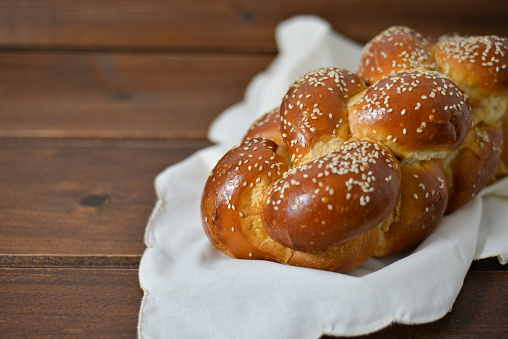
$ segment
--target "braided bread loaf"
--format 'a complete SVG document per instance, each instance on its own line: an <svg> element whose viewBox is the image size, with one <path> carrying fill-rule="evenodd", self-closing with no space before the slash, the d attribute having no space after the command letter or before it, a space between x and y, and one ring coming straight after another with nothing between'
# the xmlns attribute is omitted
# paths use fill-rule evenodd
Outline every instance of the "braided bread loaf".
<svg viewBox="0 0 508 339"><path fill-rule="evenodd" d="M419 243L433 231L445 213L450 213L467 202L495 177L507 174L508 152L502 150L503 138L507 139L508 81L508 40L495 37L442 37L436 42L406 27L392 27L366 44L357 74L338 68L322 68L306 74L291 85L280 106L259 119L247 133L242 144L229 151L215 166L205 186L201 205L204 228L213 245L222 252L235 258L268 260L299 266L344 272L359 266L372 256L383 256L406 250Z"/></svg>

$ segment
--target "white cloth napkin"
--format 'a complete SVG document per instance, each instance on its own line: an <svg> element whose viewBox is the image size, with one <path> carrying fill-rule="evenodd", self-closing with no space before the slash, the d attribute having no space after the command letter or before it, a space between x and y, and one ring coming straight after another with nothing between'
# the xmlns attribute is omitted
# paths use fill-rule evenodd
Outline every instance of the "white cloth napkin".
<svg viewBox="0 0 508 339"><path fill-rule="evenodd" d="M362 47L333 32L327 22L313 16L298 16L280 24L276 33L279 55L267 70L255 77L247 88L245 100L225 111L215 122L210 131L210 139L219 144L202 150L158 175L155 182L156 191L159 198L146 228L146 248L139 270L140 285L145 290L139 316L138 337L143 338L317 338L322 334L351 335L370 333L395 322L408 323L425 323L441 318L450 310L460 290L469 267L474 259L497 256L501 264L505 264L508 251L508 180L503 180L485 189L480 196L444 220L433 234L412 252L381 259L372 259L346 275L290 266L269 262L232 259L213 248L203 231L200 216L200 199L205 182L214 165L233 144L238 144L249 125L259 116L277 105L290 84L301 75L320 66L340 66L355 72Z"/></svg>

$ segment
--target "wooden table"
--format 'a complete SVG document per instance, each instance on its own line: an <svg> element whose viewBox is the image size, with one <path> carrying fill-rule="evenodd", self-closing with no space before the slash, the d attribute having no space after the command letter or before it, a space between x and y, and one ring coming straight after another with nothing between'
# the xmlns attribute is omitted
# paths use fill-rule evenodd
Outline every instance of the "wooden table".
<svg viewBox="0 0 508 339"><path fill-rule="evenodd" d="M508 3L502 1L488 0L408 2L404 0L368 1L361 5L354 1L247 1L240 3L228 0L160 1L38 0L1 1L0 6L0 338L64 336L123 338L136 337L138 312L142 295L138 281L138 267L144 248L143 236L147 220L156 200L152 182L157 173L209 144L206 137L209 125L224 109L241 100L246 86L252 77L266 68L276 55L274 29L279 22L297 14L316 14L329 21L335 29L360 42L365 42L390 25L404 24L434 36L451 31L508 36ZM394 325L371 337L501 337L508 334L508 270L494 259L473 263L452 312L438 322L416 326Z"/></svg>

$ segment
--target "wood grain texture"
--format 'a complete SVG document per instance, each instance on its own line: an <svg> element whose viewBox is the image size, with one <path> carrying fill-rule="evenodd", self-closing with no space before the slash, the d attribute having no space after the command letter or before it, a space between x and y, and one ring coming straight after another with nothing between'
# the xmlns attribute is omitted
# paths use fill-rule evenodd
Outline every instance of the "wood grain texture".
<svg viewBox="0 0 508 339"><path fill-rule="evenodd" d="M365 1L295 0L290 2L279 0L242 1L224 0L196 0L192 1L178 0L163 1L159 0L85 0L77 1L55 0L1 0L0 5L0 45L5 48L52 49L110 49L248 51L275 51L274 28L282 21L299 14L310 14L317 15L330 22L335 29L357 41L366 42L380 31L394 24L408 25L425 33L436 35L456 31L474 34L495 34L508 36L506 21L508 13L508 2L495 0L441 0L411 1L401 0Z"/></svg>
<svg viewBox="0 0 508 339"><path fill-rule="evenodd" d="M42 338L69 337L92 338L135 338L142 292L139 286L137 269L145 247L143 241L145 227L156 200L153 179L161 171L209 144L206 140L209 125L224 109L242 100L246 86L254 75L266 69L277 53L274 31L280 22L299 14L315 14L328 21L334 29L359 42L365 42L390 25L403 24L434 36L450 32L508 35L508 2L495 0L436 0L422 1L388 0L243 1L221 0L104 0L0 0L0 338ZM453 311L437 322L417 326L393 325L367 338L503 338L508 334L506 310L508 270L494 259L473 262Z"/></svg>
<svg viewBox="0 0 508 339"><path fill-rule="evenodd" d="M101 268L110 269L115 268L122 269L138 269L141 259L141 255L68 255L8 255L4 254L0 256L0 268L86 268L93 268L97 269Z"/></svg>
<svg viewBox="0 0 508 339"><path fill-rule="evenodd" d="M139 286L137 270L123 269L0 269L0 338L56 338L61 337L84 338L135 338L138 313L142 297L142 291Z"/></svg>
<svg viewBox="0 0 508 339"><path fill-rule="evenodd" d="M273 59L273 55L259 54L233 54L219 55L215 54L117 53L57 53L51 52L29 53L0 52L0 136L19 137L137 138L168 139L206 139L209 125L223 110L243 99L245 88L254 75L264 70Z"/></svg>
<svg viewBox="0 0 508 339"><path fill-rule="evenodd" d="M29 337L52 338L60 336L121 338L134 337L136 333L137 317L142 294L138 284L137 270L121 269L71 269L0 269L0 330L2 337L11 338ZM508 325L506 311L507 289L501 287L508 285L508 273L504 272L468 272L464 286L451 312L436 322L416 326L396 324L376 333L360 338L503 338L508 332ZM328 339L333 337L323 336Z"/></svg>
<svg viewBox="0 0 508 339"><path fill-rule="evenodd" d="M36 140L5 141L0 147L0 254L29 255L37 254L50 255L141 255L145 247L143 241L145 227L156 200L153 182L155 176L165 168L183 159L209 143L205 142L175 142L168 145L155 142L118 143L106 141Z"/></svg>

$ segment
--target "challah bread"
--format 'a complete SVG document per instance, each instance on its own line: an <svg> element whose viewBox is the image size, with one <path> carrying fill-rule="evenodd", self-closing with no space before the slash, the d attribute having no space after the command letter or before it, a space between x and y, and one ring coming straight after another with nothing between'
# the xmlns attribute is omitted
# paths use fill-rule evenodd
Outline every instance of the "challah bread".
<svg viewBox="0 0 508 339"><path fill-rule="evenodd" d="M385 223L379 227L378 242L373 256L384 256L397 253L410 248L423 240L436 228L444 213L448 202L448 189L446 185L446 176L441 159L435 159L413 162L403 162L401 168L401 193L399 205L395 211L391 223Z"/></svg>
<svg viewBox="0 0 508 339"><path fill-rule="evenodd" d="M433 55L433 45L431 40L427 37L405 26L393 26L380 33L365 45L362 52L362 56L359 68L357 73L369 86L390 74L413 70L435 70L435 63Z"/></svg>
<svg viewBox="0 0 508 339"><path fill-rule="evenodd" d="M431 71L420 71L414 70L390 75L373 84L358 100L351 105L349 119L352 135L357 138L363 138L370 137L388 146L396 156L403 159L410 158L420 159L443 158L457 148L465 138L471 125L470 111L463 92L450 80L439 73Z"/></svg>
<svg viewBox="0 0 508 339"><path fill-rule="evenodd" d="M291 265L344 272L359 266L372 256L385 256L408 249L422 241L436 228L445 212L450 212L466 203L492 179L495 172L501 173L503 132L508 123L503 111L506 89L505 78L495 75L497 84L485 89L465 89L453 79L461 80L454 58L435 55L451 48L438 46L444 39L436 42L408 28L398 26L387 30L367 44L357 74L338 68L321 68L306 74L292 84L278 107L257 120L248 131L242 143L227 153L214 168L205 186L201 205L204 228L213 245L222 252L235 258L269 260ZM490 81L486 74L493 68L476 71L481 81ZM471 93L478 96L473 107L467 96ZM495 44L502 51L506 43Z"/></svg>
<svg viewBox="0 0 508 339"><path fill-rule="evenodd" d="M214 246L227 255L242 259L260 259L324 270L335 270L348 271L360 265L372 255L377 243L377 230L373 228L339 244L317 251L299 251L277 242L267 235L261 217L261 211L266 204L266 197L270 187L288 171L288 160L277 144L270 139L248 139L239 146L231 150L218 162L206 184L202 200L202 216L205 231Z"/></svg>
<svg viewBox="0 0 508 339"><path fill-rule="evenodd" d="M348 112L348 104L351 97L364 91L366 87L359 77L347 70L336 68L322 68L306 74L290 86L289 90L282 101L281 108L281 119L280 128L282 136L291 156L291 161L295 165L309 161L328 152L320 148L328 146L332 148L349 139Z"/></svg>
<svg viewBox="0 0 508 339"><path fill-rule="evenodd" d="M337 150L287 171L283 177L275 182L268 192L266 203L262 206L261 217L264 229L272 239L290 248L307 251L322 250L345 241L374 228L390 216L398 201L400 185L400 171L398 162L388 149L380 144L365 140L345 141Z"/></svg>
<svg viewBox="0 0 508 339"><path fill-rule="evenodd" d="M461 206L460 201L466 202L476 195L494 176L503 176L508 174L508 133L503 131L508 120L508 39L495 36L473 36L447 35L440 38L434 47L436 64L438 70L452 79L462 87L468 96L472 111L473 124L481 127L472 129L470 133L476 135L469 138L469 142L463 146L468 149L463 156L472 160L461 160L461 155L457 156L457 162L454 166L456 170L462 166L468 166L470 170L462 175L455 175L455 181L452 186L457 196L454 203L450 204L448 211L450 212ZM464 185L474 188L468 192L463 189Z"/></svg>
<svg viewBox="0 0 508 339"><path fill-rule="evenodd" d="M492 181L500 160L502 148L502 131L499 125L493 125L484 123L480 123L472 128L463 144L455 157L450 159L448 169L448 179L451 198L447 207L447 213L451 212L462 206L476 196L482 188Z"/></svg>
<svg viewBox="0 0 508 339"><path fill-rule="evenodd" d="M243 142L250 139L265 138L270 139L280 145L284 144L283 138L279 128L280 124L280 107L278 107L265 114L260 118L253 123L244 137Z"/></svg>
<svg viewBox="0 0 508 339"><path fill-rule="evenodd" d="M381 33L369 42L364 48L358 75L367 82L388 76L397 70L426 69L437 71L448 77L464 91L471 109L472 126L482 125L481 130L489 130L491 134L501 134L502 121L508 110L508 39L495 36L473 36L445 35L435 41L409 28L401 26L394 26ZM450 213L474 198L483 187L497 175L508 175L504 161L499 161L503 141L493 135L490 141L482 137L488 135L483 133L477 134L477 128L470 128L467 144L463 144L455 153L449 154L444 160L448 179L450 200L446 212ZM447 92L446 86L441 86L441 92Z"/></svg>
<svg viewBox="0 0 508 339"><path fill-rule="evenodd" d="M379 243L374 255L381 256L392 254L408 248L420 242L437 227L447 206L448 197L447 176L441 160L454 152L467 136L471 122L470 111L463 91L449 79L434 71L422 70L413 70L392 74L374 83L362 96L357 98L349 109L349 121L352 136L358 138L372 138L386 145L400 159L402 166L402 188L399 208L394 210L393 224L385 223L379 230Z"/></svg>
<svg viewBox="0 0 508 339"><path fill-rule="evenodd" d="M467 93L471 107L479 108L479 119L490 123L495 122L505 113L508 107L508 40L495 36L473 36L447 35L439 38L438 42L434 45L434 53L437 70L454 80Z"/></svg>

